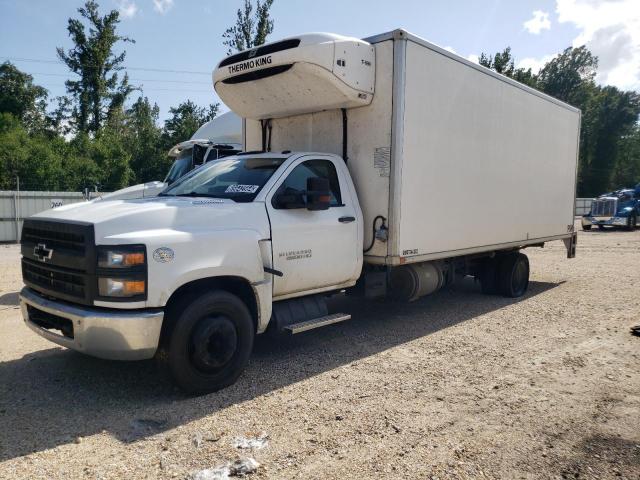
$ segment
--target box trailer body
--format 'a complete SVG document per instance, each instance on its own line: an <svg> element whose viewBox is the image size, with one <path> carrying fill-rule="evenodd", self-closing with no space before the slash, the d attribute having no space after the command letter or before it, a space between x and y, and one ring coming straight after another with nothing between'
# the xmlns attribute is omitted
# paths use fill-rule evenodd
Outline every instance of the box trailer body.
<svg viewBox="0 0 640 480"><path fill-rule="evenodd" d="M520 246L565 238L573 232L580 116L579 110L449 52L402 30L365 39L375 47L375 92L369 105L347 110L346 161L357 190L364 217L364 245L372 241L374 220L378 215L388 219L389 242L376 242L365 258L366 262L394 265L493 250L506 245ZM343 155L343 122L340 108L269 119L271 151L285 150L327 152ZM246 119L245 150L262 150L262 129L260 120Z"/></svg>
<svg viewBox="0 0 640 480"><path fill-rule="evenodd" d="M217 390L235 382L247 363L256 333L292 334L350 319L349 313L330 311L326 296L344 293L368 298L391 297L412 302L468 275L479 280L483 293L521 297L529 286L529 261L520 250L554 240L564 240L569 258L576 254L573 218L580 111L459 57L399 29L367 40L322 33L301 35L234 54L221 61L213 73L214 87L227 106L244 118L242 132L244 152L210 161L176 181L156 198L105 201L58 207L25 220L21 245L24 288L19 297L25 323L38 334L60 345L99 357L118 360L156 357L184 390L200 393Z"/></svg>

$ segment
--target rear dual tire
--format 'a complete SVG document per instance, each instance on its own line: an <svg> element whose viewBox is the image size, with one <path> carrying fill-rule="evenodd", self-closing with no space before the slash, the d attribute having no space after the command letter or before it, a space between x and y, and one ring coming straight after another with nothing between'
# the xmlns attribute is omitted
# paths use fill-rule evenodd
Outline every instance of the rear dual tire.
<svg viewBox="0 0 640 480"><path fill-rule="evenodd" d="M500 294L512 298L517 298L523 296L528 289L530 272L529 263L527 256L519 252L513 252L490 259L486 259L479 275L483 294Z"/></svg>

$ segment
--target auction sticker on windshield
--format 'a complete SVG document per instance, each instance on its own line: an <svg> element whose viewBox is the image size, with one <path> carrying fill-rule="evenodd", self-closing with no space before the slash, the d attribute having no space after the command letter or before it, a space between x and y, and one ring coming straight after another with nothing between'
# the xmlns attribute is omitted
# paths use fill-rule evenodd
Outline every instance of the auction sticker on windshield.
<svg viewBox="0 0 640 480"><path fill-rule="evenodd" d="M238 184L234 185L230 185L226 188L225 193L250 193L250 194L254 193L259 189L259 185L247 185Z"/></svg>

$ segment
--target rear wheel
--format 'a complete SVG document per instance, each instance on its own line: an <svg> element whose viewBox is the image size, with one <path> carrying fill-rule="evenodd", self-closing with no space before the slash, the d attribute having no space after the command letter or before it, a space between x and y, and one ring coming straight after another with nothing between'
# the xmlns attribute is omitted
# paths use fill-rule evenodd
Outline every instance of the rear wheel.
<svg viewBox="0 0 640 480"><path fill-rule="evenodd" d="M598 229L601 230L605 230L605 226L603 225L598 225Z"/></svg>
<svg viewBox="0 0 640 480"><path fill-rule="evenodd" d="M519 252L505 255L498 261L497 281L499 293L507 297L516 298L525 294L529 284L529 262L527 256Z"/></svg>
<svg viewBox="0 0 640 480"><path fill-rule="evenodd" d="M245 304L236 296L224 291L214 291L198 297L179 308L167 319L170 323L163 336L158 356L162 368L167 371L178 385L188 393L199 394L216 391L234 383L243 371L249 359L253 345L255 330L251 315Z"/></svg>
<svg viewBox="0 0 640 480"><path fill-rule="evenodd" d="M479 277L482 293L489 295L493 295L498 293L497 276L497 263L495 258L485 258L482 264Z"/></svg>

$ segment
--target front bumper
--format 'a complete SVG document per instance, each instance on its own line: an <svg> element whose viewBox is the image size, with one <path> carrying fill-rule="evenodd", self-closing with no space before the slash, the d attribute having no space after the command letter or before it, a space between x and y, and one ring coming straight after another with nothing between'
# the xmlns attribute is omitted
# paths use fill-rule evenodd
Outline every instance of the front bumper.
<svg viewBox="0 0 640 480"><path fill-rule="evenodd" d="M25 286L20 293L20 304L25 324L39 335L59 345L96 357L115 360L138 360L152 358L157 350L164 314L163 310L123 310L92 308L47 299Z"/></svg>
<svg viewBox="0 0 640 480"><path fill-rule="evenodd" d="M626 226L628 221L628 217L617 217L617 216L606 218L601 217L583 216L581 221L583 226L588 225L593 225L616 226Z"/></svg>

